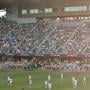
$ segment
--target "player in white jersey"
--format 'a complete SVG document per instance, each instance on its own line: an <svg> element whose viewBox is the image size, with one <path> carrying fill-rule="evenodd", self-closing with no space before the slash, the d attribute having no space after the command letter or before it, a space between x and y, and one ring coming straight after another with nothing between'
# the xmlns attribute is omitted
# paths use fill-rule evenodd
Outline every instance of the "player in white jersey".
<svg viewBox="0 0 90 90"><path fill-rule="evenodd" d="M32 78L30 74L29 76L29 86L33 85L32 84Z"/></svg>
<svg viewBox="0 0 90 90"><path fill-rule="evenodd" d="M32 84L32 80L30 78L29 83L30 87Z"/></svg>
<svg viewBox="0 0 90 90"><path fill-rule="evenodd" d="M75 77L72 77L72 85L74 83Z"/></svg>
<svg viewBox="0 0 90 90"><path fill-rule="evenodd" d="M51 90L52 86L52 83L48 83L48 89Z"/></svg>
<svg viewBox="0 0 90 90"><path fill-rule="evenodd" d="M44 82L45 87L46 89L48 85L48 81L46 79Z"/></svg>
<svg viewBox="0 0 90 90"><path fill-rule="evenodd" d="M86 85L86 77L84 75L83 80L83 85Z"/></svg>
<svg viewBox="0 0 90 90"><path fill-rule="evenodd" d="M63 80L63 73L61 73L61 83Z"/></svg>
<svg viewBox="0 0 90 90"><path fill-rule="evenodd" d="M10 76L8 76L7 79L8 85L10 82Z"/></svg>
<svg viewBox="0 0 90 90"><path fill-rule="evenodd" d="M51 77L52 76L48 75L48 81L51 81Z"/></svg>
<svg viewBox="0 0 90 90"><path fill-rule="evenodd" d="M73 88L77 88L77 84L78 84L77 80L75 79L73 83Z"/></svg>
<svg viewBox="0 0 90 90"><path fill-rule="evenodd" d="M30 76L32 75L29 75L29 79L30 81L32 77Z"/></svg>
<svg viewBox="0 0 90 90"><path fill-rule="evenodd" d="M10 78L9 84L11 87L13 83L13 79L11 78Z"/></svg>

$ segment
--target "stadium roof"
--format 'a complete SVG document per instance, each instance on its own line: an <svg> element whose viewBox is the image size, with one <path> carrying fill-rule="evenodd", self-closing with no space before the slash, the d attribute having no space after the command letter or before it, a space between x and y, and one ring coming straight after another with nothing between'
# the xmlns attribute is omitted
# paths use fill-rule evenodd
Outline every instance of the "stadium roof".
<svg viewBox="0 0 90 90"><path fill-rule="evenodd" d="M87 2L88 3L89 2L90 4L90 0L0 0L0 8L6 8L10 6L10 5L14 5L18 3L25 3L23 2L28 3L34 3L47 2L54 2L67 3L76 3L80 2L78 3L83 2Z"/></svg>

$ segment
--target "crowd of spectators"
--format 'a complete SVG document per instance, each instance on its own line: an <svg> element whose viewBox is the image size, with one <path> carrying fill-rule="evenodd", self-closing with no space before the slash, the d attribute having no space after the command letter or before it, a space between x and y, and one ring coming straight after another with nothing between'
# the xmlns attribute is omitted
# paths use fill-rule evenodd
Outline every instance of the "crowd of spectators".
<svg viewBox="0 0 90 90"><path fill-rule="evenodd" d="M51 70L49 71L55 70L59 70L65 72L89 72L90 70L90 64L88 63L80 63L82 62L77 60L75 61L71 60L73 61L69 62L68 63L68 59L66 62L66 60L62 62L56 59L54 60L50 59L46 60L48 59L44 60L42 60L36 61L38 60L34 61L36 60L30 60L28 61L27 59L23 59L20 61L4 61L0 62L0 70L5 70L12 69L16 70L14 69L19 70L35 70L39 69L40 71L40 69L44 71L46 71Z"/></svg>
<svg viewBox="0 0 90 90"><path fill-rule="evenodd" d="M90 38L90 21L78 20L80 21L76 20L78 21L59 21L51 19L46 22L50 24L50 28L51 30L48 34L43 40L41 44L40 42L39 48L36 50L43 53L47 52L45 53L56 53L67 54L71 54L75 55L80 54L90 53L90 49L88 47L90 44L89 42Z"/></svg>
<svg viewBox="0 0 90 90"><path fill-rule="evenodd" d="M32 38L32 33L30 32L33 28L34 24L23 24L21 25L14 22L10 22L2 19L0 19L0 53L5 53L9 54L9 53L13 54L20 53L28 53L26 52L30 51L30 48L32 41L33 43Z"/></svg>
<svg viewBox="0 0 90 90"><path fill-rule="evenodd" d="M23 24L18 24L15 22L8 21L4 18L0 18L0 55L3 54L9 55L10 54L16 55L18 54L22 55L33 54L49 54L54 53L59 54L57 53L65 54L69 54L73 55L80 54L89 54L90 52L90 21L79 20L75 21L64 21L53 19L45 19L37 21L37 23ZM40 67L44 70L58 70L56 69L67 71L65 72L70 71L90 71L90 65L88 64L80 64L80 62L61 62L57 60L51 61L52 60L45 61L47 60L36 62L24 60L20 60L22 61L8 61L0 62L0 69L14 68L27 69L35 69L39 67Z"/></svg>
<svg viewBox="0 0 90 90"><path fill-rule="evenodd" d="M15 22L8 21L4 18L0 18L0 53L3 54L28 54L33 53L37 54L54 53L71 54L73 54L74 55L82 53L90 53L90 48L88 48L90 43L90 23L88 20L87 22L83 20L83 21L78 20L76 21L60 21L62 20L57 21L56 19L46 19L40 20L36 23L32 24L18 24Z"/></svg>

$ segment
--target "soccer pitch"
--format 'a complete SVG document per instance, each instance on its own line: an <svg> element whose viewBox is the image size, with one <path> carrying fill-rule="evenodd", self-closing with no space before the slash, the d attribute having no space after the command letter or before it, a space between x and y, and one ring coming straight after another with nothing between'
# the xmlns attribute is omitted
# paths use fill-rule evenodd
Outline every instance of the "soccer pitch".
<svg viewBox="0 0 90 90"><path fill-rule="evenodd" d="M23 90L22 88L24 88L24 90L44 90L48 90L48 88L45 88L44 83L45 79L46 81L49 73L51 76L52 89L50 90L90 90L90 73L64 73L64 78L63 82L61 82L60 77L60 71L46 71L36 70L32 71L18 70L7 70L5 71L0 71L0 90ZM78 85L77 88L74 89L72 86L72 76L75 76L78 81ZM8 85L7 81L7 77L8 75L12 77L14 81L13 85L11 86ZM29 74L33 75L32 76L32 86L30 87L29 88L28 79ZM83 85L83 76L85 75L87 79L87 81L86 85Z"/></svg>

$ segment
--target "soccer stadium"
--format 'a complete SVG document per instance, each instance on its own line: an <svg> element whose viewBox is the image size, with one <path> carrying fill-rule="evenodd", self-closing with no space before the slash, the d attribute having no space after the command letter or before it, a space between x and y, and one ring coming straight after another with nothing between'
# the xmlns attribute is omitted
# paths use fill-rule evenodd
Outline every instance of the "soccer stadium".
<svg viewBox="0 0 90 90"><path fill-rule="evenodd" d="M0 0L0 90L90 90L90 0Z"/></svg>

